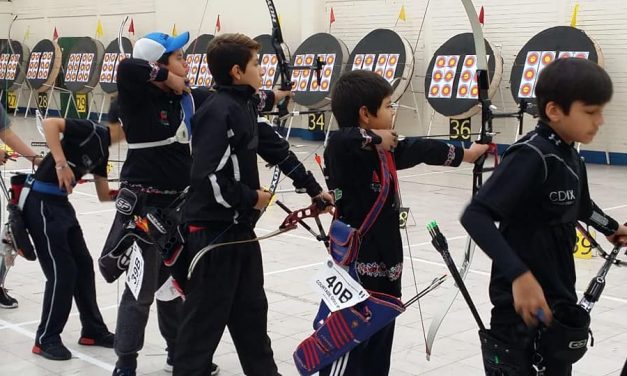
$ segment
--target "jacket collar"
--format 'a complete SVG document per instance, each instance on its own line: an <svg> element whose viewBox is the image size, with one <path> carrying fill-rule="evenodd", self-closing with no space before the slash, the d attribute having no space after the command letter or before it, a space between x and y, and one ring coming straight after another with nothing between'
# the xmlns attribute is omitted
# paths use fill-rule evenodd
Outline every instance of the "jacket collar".
<svg viewBox="0 0 627 376"><path fill-rule="evenodd" d="M216 90L220 92L221 91L230 93L233 95L247 99L252 98L255 94L256 90L249 85L216 85Z"/></svg>
<svg viewBox="0 0 627 376"><path fill-rule="evenodd" d="M541 120L538 123L536 127L536 132L541 136L546 139L558 148L566 150L573 148L573 143L569 144L564 141L553 129L549 124Z"/></svg>

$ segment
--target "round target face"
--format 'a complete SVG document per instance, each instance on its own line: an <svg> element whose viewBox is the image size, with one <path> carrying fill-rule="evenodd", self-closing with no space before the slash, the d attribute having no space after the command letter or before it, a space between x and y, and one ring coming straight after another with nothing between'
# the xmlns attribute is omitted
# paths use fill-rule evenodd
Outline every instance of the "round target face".
<svg viewBox="0 0 627 376"><path fill-rule="evenodd" d="M124 37L122 39L122 44L125 54L126 55L122 55L119 46L118 40L117 38L111 41L107 46L104 52L104 57L101 70L100 80L99 82L102 89L105 93L112 94L117 92L117 68L119 64L123 59L131 57L133 47L131 42L128 38Z"/></svg>
<svg viewBox="0 0 627 376"><path fill-rule="evenodd" d="M428 66L425 79L425 91L429 103L436 112L451 118L467 118L479 112L478 92L476 75L477 65L477 58L475 50L474 38L472 33L463 33L452 37L437 49ZM490 89L488 95L490 99L496 92L502 76L503 64L501 56L485 41L488 58L488 67L490 83Z"/></svg>
<svg viewBox="0 0 627 376"><path fill-rule="evenodd" d="M348 57L348 50L345 44L331 34L319 33L308 37L294 52L291 79L295 86L295 92L294 101L307 108L318 109L327 107L330 103L330 96L334 84L341 74L346 64ZM319 59L325 63L320 72L311 69Z"/></svg>
<svg viewBox="0 0 627 376"><path fill-rule="evenodd" d="M213 78L207 64L207 58L206 54L208 46L214 36L210 34L202 34L189 43L187 50L185 52L186 60L189 66L188 77L191 87L211 87L213 84Z"/></svg>
<svg viewBox="0 0 627 376"><path fill-rule="evenodd" d="M62 56L60 48L56 42L46 39L37 42L30 54L29 58L28 69L26 73L26 78L33 89L38 92L47 92L56 80L61 69L61 60Z"/></svg>
<svg viewBox="0 0 627 376"><path fill-rule="evenodd" d="M512 95L517 104L523 101L527 102L526 111L533 115L537 115L537 111L535 95L535 86L542 70L553 61L560 58L585 58L603 65L603 56L599 46L581 30L568 26L558 26L541 31L530 39L522 48L517 55L513 65L510 78Z"/></svg>
<svg viewBox="0 0 627 376"><path fill-rule="evenodd" d="M28 58L30 53L29 48L19 41L11 40L11 45L7 39L0 39L0 89L10 91L17 90L24 81L25 75L25 69L28 63Z"/></svg>
<svg viewBox="0 0 627 376"><path fill-rule="evenodd" d="M104 47L101 41L88 37L81 37L69 51L69 57L65 66L64 84L67 89L74 93L87 93L93 90L94 86L98 83L104 59Z"/></svg>
<svg viewBox="0 0 627 376"><path fill-rule="evenodd" d="M348 60L348 68L351 70L367 70L375 72L385 78L394 88L392 99L395 103L402 96L409 86L414 67L413 51L408 41L400 36L394 31L386 29L376 29L365 36L355 47L351 53Z"/></svg>
<svg viewBox="0 0 627 376"><path fill-rule="evenodd" d="M280 76L279 71L280 73L279 61L272 43L272 37L268 34L263 34L253 38L262 46L258 52L260 67L261 65L263 72L261 90L272 90L279 82ZM282 44L282 50L286 57L288 65L291 57L289 48L286 44Z"/></svg>

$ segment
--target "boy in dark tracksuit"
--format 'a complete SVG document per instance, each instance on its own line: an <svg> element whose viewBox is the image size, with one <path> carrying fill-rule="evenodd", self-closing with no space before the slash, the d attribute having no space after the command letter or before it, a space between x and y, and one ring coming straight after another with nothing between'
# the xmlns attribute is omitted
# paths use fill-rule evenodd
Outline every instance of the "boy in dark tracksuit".
<svg viewBox="0 0 627 376"><path fill-rule="evenodd" d="M177 348L174 367L174 375L205 375L224 330L228 326L245 374L252 376L274 376L278 374L267 332L267 316L268 304L263 287L263 270L260 246L255 239L254 227L260 213L268 204L272 195L260 188L257 154L270 163L276 165L293 180L296 188L304 188L310 196L331 200L330 194L324 193L310 172L306 171L289 148L288 143L277 135L267 123L258 123L256 92L261 85L261 73L256 54L260 45L242 34L224 34L213 39L208 50L208 64L217 84L216 93L202 105L192 120L193 135L192 144L193 160L189 198L185 206L183 217L189 228L185 252L192 256L206 245L241 240L249 241L242 244L221 246L207 253L199 262L185 288L186 298L183 308L183 317L177 340L182 345Z"/></svg>
<svg viewBox="0 0 627 376"><path fill-rule="evenodd" d="M540 119L536 128L508 149L499 167L474 198L461 217L461 223L476 242L493 261L489 292L492 303L491 331L494 336L506 342L523 347L528 355L528 371L522 370L515 375L526 375L531 372L532 359L531 355L539 319L550 325L552 318L552 309L563 303L577 304L575 267L572 253L576 242L575 224L582 221L594 227L614 243L624 243L627 238L627 228L605 214L590 198L585 165L574 146L575 142L590 143L603 123L603 108L612 96L612 83L606 71L587 59L557 59L542 71L535 89ZM571 375L572 363L553 357L564 348L541 353L547 376ZM498 230L494 222L500 222Z"/></svg>
<svg viewBox="0 0 627 376"><path fill-rule="evenodd" d="M353 71L343 75L337 82L332 94L332 109L340 129L332 135L324 154L328 177L329 189L334 190L336 203L336 216L354 228L359 228L378 197L381 185L379 157L375 149L380 148L391 153L390 174L390 192L380 213L370 230L363 235L356 263L356 268L361 284L368 290L385 293L401 298L401 276L403 265L403 255L399 224L400 195L396 170L410 168L420 163L457 167L463 161L472 162L488 150L486 145L474 144L467 150L435 140L408 138L399 142L397 134L392 130L394 111L391 101L392 88L386 80L373 72ZM391 350L395 323L391 323L355 349L321 371L320 375L388 375Z"/></svg>
<svg viewBox="0 0 627 376"><path fill-rule="evenodd" d="M79 310L82 329L79 344L113 347L114 336L107 329L97 305L93 263L74 210L68 199L77 180L87 173L93 173L99 201L111 201L115 193L109 189L106 170L109 146L123 139L123 132L119 123L112 123L108 128L88 120L51 118L43 122L46 140L51 152L44 158L34 176L29 177L30 189L24 188L21 193L20 202L23 207L24 221L34 243L38 258L46 278L41 321L38 327L32 352L52 360L66 360L71 358L71 352L62 344L60 335L68 319L73 297ZM65 136L60 142L60 132Z"/></svg>
<svg viewBox="0 0 627 376"><path fill-rule="evenodd" d="M130 190L139 198L133 214L143 215L153 208L164 208L171 204L189 184L189 173L191 165L188 122L192 115L183 106L184 96L188 96L186 79L188 68L182 49L189 39L189 33L185 32L176 37L161 33L150 33L138 40L133 51L133 58L123 60L118 67L117 81L120 115L129 147L128 154L121 171L121 186ZM170 278L170 273L163 263L158 248L153 245L141 244L144 267L142 286L137 300L126 284L119 306L114 349L118 357L113 375L136 375L137 357L144 343L144 333L155 292ZM172 356L175 350L181 300L177 298L170 301L157 301L157 309L159 329L166 342L168 353L164 370L171 371ZM117 241L113 234L123 233L130 217L117 212L110 233L110 240ZM218 374L218 367L214 365L208 375ZM203 92L194 93L193 101L203 97Z"/></svg>

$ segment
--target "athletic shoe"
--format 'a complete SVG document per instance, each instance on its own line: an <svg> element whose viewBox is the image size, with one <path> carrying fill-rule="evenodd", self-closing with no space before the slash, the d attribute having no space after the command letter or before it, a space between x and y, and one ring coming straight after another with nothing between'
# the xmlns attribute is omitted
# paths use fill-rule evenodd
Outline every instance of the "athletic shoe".
<svg viewBox="0 0 627 376"><path fill-rule="evenodd" d="M81 336L78 342L80 345L89 346L98 346L108 348L113 348L114 342L114 338L115 338L113 333L108 332L104 335L97 338L94 338L86 336Z"/></svg>
<svg viewBox="0 0 627 376"><path fill-rule="evenodd" d="M62 360L68 360L72 358L72 353L60 342L45 345L35 344L32 349L32 353L36 354L48 359L61 361Z"/></svg>
<svg viewBox="0 0 627 376"><path fill-rule="evenodd" d="M19 307L18 306L18 301L14 298L8 295L6 288L0 287L0 308L10 309Z"/></svg>

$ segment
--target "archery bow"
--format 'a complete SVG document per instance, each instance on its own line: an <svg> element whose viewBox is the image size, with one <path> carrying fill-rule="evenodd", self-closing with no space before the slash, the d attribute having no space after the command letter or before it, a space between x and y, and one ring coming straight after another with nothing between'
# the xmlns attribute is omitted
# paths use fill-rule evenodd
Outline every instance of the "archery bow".
<svg viewBox="0 0 627 376"><path fill-rule="evenodd" d="M302 223L303 218L315 218L321 213L321 209L319 203L312 203L311 205L305 208L293 211L289 213L277 230L275 230L267 234L250 239L239 240L219 243L211 243L197 252L191 261L188 270L187 278L190 279L196 266L202 257L207 253L219 247L230 245L242 244L254 242L270 238L294 229L296 228L298 223Z"/></svg>
<svg viewBox="0 0 627 376"><path fill-rule="evenodd" d="M289 91L292 87L289 69L289 65L283 49L284 42L277 12L272 0L266 0L272 24L272 46L275 52L278 62L277 66L281 81L280 90L285 91ZM283 130L289 114L288 106L290 97L286 96L277 104L278 114L276 124L279 130ZM271 195L271 200L275 193L280 181L281 172L279 166L275 165L273 170L271 182L269 188ZM260 216L267 210L267 206L261 211Z"/></svg>
<svg viewBox="0 0 627 376"><path fill-rule="evenodd" d="M272 46L275 52L278 62L277 66L279 74L280 83L279 90L284 91L290 91L292 86L289 63L283 49L284 42L277 12L273 0L266 0L272 23L272 32L271 36L272 40ZM288 106L290 99L288 95L277 104L278 113L278 123L279 129L283 129L286 121L289 116Z"/></svg>
<svg viewBox="0 0 627 376"><path fill-rule="evenodd" d="M291 67L284 51L283 45L285 44L277 12L273 0L266 0L272 24L272 46L275 52L278 61L277 68L279 75L280 83L279 90L284 91L289 91L292 89L291 74ZM279 130L283 130L288 118L292 115L288 108L290 100L290 96L286 96L277 104L278 116L274 119ZM279 184L281 172L278 166L275 166L269 190L273 197ZM316 71L316 77L319 85L321 80L321 69L325 64L319 56L314 66L304 67L299 67L299 69L308 69Z"/></svg>
<svg viewBox="0 0 627 376"><path fill-rule="evenodd" d="M622 245L615 245L612 251L608 253L603 249L583 226L578 222L576 223L577 228L584 237L589 241L592 248L596 248L600 255L606 260L595 276L590 282L587 288L578 304L590 313L594 305L600 298L606 283L606 277L611 266L614 265L621 266L625 264L624 261L617 259L618 254L623 247Z"/></svg>
<svg viewBox="0 0 627 376"><path fill-rule="evenodd" d="M461 0L470 22L472 28L477 59L477 82L479 90L478 99L481 106L481 129L479 138L477 142L484 144L491 144L493 134L491 104L488 94L489 88L489 77L485 41L483 34L481 25L472 0ZM429 361L437 332L445 317L459 293L459 289L456 287L450 299L432 322L428 332L426 344L426 356ZM483 183L483 173L491 170L485 169L484 164L487 156L487 152L475 162L473 170L473 185L472 193L474 196ZM463 282L468 272L474 255L475 245L474 241L468 236L463 262L459 270L459 274Z"/></svg>

